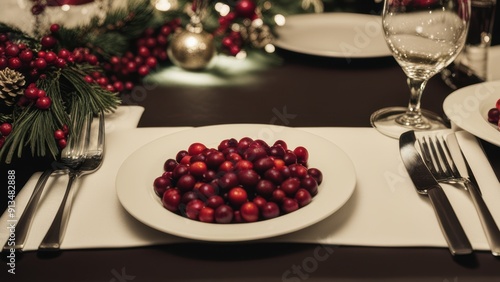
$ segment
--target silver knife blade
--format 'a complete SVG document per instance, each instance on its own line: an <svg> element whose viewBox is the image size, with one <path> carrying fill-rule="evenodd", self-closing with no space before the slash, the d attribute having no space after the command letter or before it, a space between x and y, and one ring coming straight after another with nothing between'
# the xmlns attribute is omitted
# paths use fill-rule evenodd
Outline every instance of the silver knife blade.
<svg viewBox="0 0 500 282"><path fill-rule="evenodd" d="M464 255L472 253L472 247L446 195L441 187L427 167L415 147L415 136L414 131L409 131L402 134L399 140L400 154L403 162L418 193L428 196L438 219L443 234L447 242L452 255Z"/></svg>

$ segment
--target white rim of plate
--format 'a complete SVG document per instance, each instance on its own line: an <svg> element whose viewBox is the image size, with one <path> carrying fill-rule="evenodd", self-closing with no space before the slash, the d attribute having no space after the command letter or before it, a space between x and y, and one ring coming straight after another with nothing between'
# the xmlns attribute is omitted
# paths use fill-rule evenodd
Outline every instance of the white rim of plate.
<svg viewBox="0 0 500 282"><path fill-rule="evenodd" d="M495 107L496 102L500 97L500 81L494 81L476 84L456 90L446 97L443 104L443 110L450 120L457 126L482 139L495 145L500 146L500 133L496 126L487 121L488 110Z"/></svg>

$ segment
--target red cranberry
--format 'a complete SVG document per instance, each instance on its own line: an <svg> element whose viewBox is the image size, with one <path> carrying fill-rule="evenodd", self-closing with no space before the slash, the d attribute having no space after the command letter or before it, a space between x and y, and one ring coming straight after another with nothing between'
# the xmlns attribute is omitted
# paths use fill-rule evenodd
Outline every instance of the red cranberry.
<svg viewBox="0 0 500 282"><path fill-rule="evenodd" d="M189 174L184 174L186 175L183 175L177 180L176 185L180 190L182 192L191 191L194 187L196 183L195 177Z"/></svg>
<svg viewBox="0 0 500 282"><path fill-rule="evenodd" d="M280 187L285 193L287 196L292 197L294 196L297 191L300 187L300 181L298 178L292 177L293 178L289 178L284 181L283 182Z"/></svg>
<svg viewBox="0 0 500 282"><path fill-rule="evenodd" d="M57 58L55 62L54 63L56 67L61 68L65 68L67 64L66 60L62 58Z"/></svg>
<svg viewBox="0 0 500 282"><path fill-rule="evenodd" d="M238 180L240 184L246 188L256 187L255 186L258 182L260 179L260 177L257 172L251 169L245 169L247 170L242 170L237 173Z"/></svg>
<svg viewBox="0 0 500 282"><path fill-rule="evenodd" d="M8 60L8 64L9 68L14 69L20 69L22 66L22 61L17 57L13 57Z"/></svg>
<svg viewBox="0 0 500 282"><path fill-rule="evenodd" d="M8 136L12 131L12 125L9 123L5 122L0 125L0 134L3 136Z"/></svg>
<svg viewBox="0 0 500 282"><path fill-rule="evenodd" d="M235 187L239 184L237 175L236 174L232 172L228 172L221 176L218 180L218 185L224 190L226 190Z"/></svg>
<svg viewBox="0 0 500 282"><path fill-rule="evenodd" d="M173 159L167 159L169 160L165 161L164 166L164 170L167 171L172 171L177 167L178 163Z"/></svg>
<svg viewBox="0 0 500 282"><path fill-rule="evenodd" d="M171 188L171 181L168 179L161 177L157 177L154 182L153 184L154 188L156 194L161 197L168 188Z"/></svg>
<svg viewBox="0 0 500 282"><path fill-rule="evenodd" d="M286 142L282 140L278 140L272 145L275 146L280 146L286 151L288 148L288 146Z"/></svg>
<svg viewBox="0 0 500 282"><path fill-rule="evenodd" d="M57 141L58 140L65 138L66 136L62 130L60 129L56 130L54 132L54 137Z"/></svg>
<svg viewBox="0 0 500 282"><path fill-rule="evenodd" d="M281 172L275 168L271 168L264 173L264 178L271 181L272 182L277 185L281 184L283 182L284 178Z"/></svg>
<svg viewBox="0 0 500 282"><path fill-rule="evenodd" d="M189 172L194 176L199 178L203 177L206 172L207 172L207 168L206 163L199 161L197 161L193 163L189 166Z"/></svg>
<svg viewBox="0 0 500 282"><path fill-rule="evenodd" d="M216 190L213 185L207 183L203 183L199 186L198 190L202 197L203 198L207 199L217 194L216 191Z"/></svg>
<svg viewBox="0 0 500 282"><path fill-rule="evenodd" d="M255 222L258 220L259 216L259 209L255 203L251 202L247 202L243 204L240 209L241 217L247 222Z"/></svg>
<svg viewBox="0 0 500 282"><path fill-rule="evenodd" d="M298 203L299 207L302 207L308 205L312 200L312 195L306 189L302 188L301 188L296 192L295 197L295 199Z"/></svg>
<svg viewBox="0 0 500 282"><path fill-rule="evenodd" d="M286 213L290 213L297 210L299 207L297 200L296 200L292 198L285 197L282 201L281 206L282 210Z"/></svg>
<svg viewBox="0 0 500 282"><path fill-rule="evenodd" d="M258 160L259 159L267 156L267 153L265 148L261 147L249 147L244 153L244 158L248 160L253 162Z"/></svg>
<svg viewBox="0 0 500 282"><path fill-rule="evenodd" d="M31 61L33 58L33 52L30 50L23 50L20 54L19 56L20 60L26 63Z"/></svg>
<svg viewBox="0 0 500 282"><path fill-rule="evenodd" d="M47 49L52 47L57 44L57 40L54 36L50 35L45 35L47 36L43 36L41 40L41 45Z"/></svg>
<svg viewBox="0 0 500 282"><path fill-rule="evenodd" d="M273 145L270 149L270 155L275 157L282 158L284 157L286 151L285 150L281 145Z"/></svg>
<svg viewBox="0 0 500 282"><path fill-rule="evenodd" d="M231 189L228 194L228 199L231 204L235 206L240 206L246 202L247 202L248 198L247 197L247 193L243 188L239 187L235 187Z"/></svg>
<svg viewBox="0 0 500 282"><path fill-rule="evenodd" d="M204 144L200 143L194 143L189 146L187 151L190 156L201 154L207 148Z"/></svg>
<svg viewBox="0 0 500 282"><path fill-rule="evenodd" d="M305 178L301 179L301 187L305 189L313 196L315 196L318 192L318 184L314 177L308 175Z"/></svg>
<svg viewBox="0 0 500 282"><path fill-rule="evenodd" d="M47 67L47 63L45 59L41 58L37 58L35 61L35 64L36 68L41 69L45 69Z"/></svg>
<svg viewBox="0 0 500 282"><path fill-rule="evenodd" d="M60 29L60 25L58 24L52 24L50 27L51 34L52 33L57 33Z"/></svg>
<svg viewBox="0 0 500 282"><path fill-rule="evenodd" d="M188 191L184 193L183 193L181 197L181 203L185 205L191 201L195 199L199 199L198 194L197 192L192 191Z"/></svg>
<svg viewBox="0 0 500 282"><path fill-rule="evenodd" d="M307 164L307 163L309 156L308 150L304 147L303 146L299 146L295 148L293 152L297 157L297 161L301 164Z"/></svg>
<svg viewBox="0 0 500 282"><path fill-rule="evenodd" d="M189 171L189 167L185 165L181 164L179 164L179 165L175 167L174 171L172 171L172 176L174 179L178 179L182 176L188 173Z"/></svg>
<svg viewBox="0 0 500 282"><path fill-rule="evenodd" d="M253 143L253 139L249 137L242 137L238 142L237 148L239 153L242 154L244 153L246 149L248 149L249 146L252 141Z"/></svg>
<svg viewBox="0 0 500 282"><path fill-rule="evenodd" d="M263 157L265 158L261 158L254 162L254 168L257 172L262 173L274 167L274 161L272 158L268 157Z"/></svg>
<svg viewBox="0 0 500 282"><path fill-rule="evenodd" d="M0 57L0 69L3 69L8 66L8 62L7 58L3 57Z"/></svg>
<svg viewBox="0 0 500 282"><path fill-rule="evenodd" d="M218 170L222 172L230 172L234 170L234 167L233 162L229 161L225 161L219 166Z"/></svg>
<svg viewBox="0 0 500 282"><path fill-rule="evenodd" d="M318 185L320 185L322 183L323 177L322 173L319 169L315 168L309 168L308 170L308 174L315 179Z"/></svg>
<svg viewBox="0 0 500 282"><path fill-rule="evenodd" d="M214 169L219 167L225 160L223 153L217 151L217 152L210 153L206 158L206 163L208 167Z"/></svg>
<svg viewBox="0 0 500 282"><path fill-rule="evenodd" d="M217 195L211 195L206 201L206 205L210 207L215 209L224 204L224 200L221 196Z"/></svg>
<svg viewBox="0 0 500 282"><path fill-rule="evenodd" d="M295 163L297 162L297 158L295 154L291 152L286 152L283 158L284 161L286 165L290 165Z"/></svg>
<svg viewBox="0 0 500 282"><path fill-rule="evenodd" d="M293 164L289 166L290 172L290 174L292 177L303 178L306 176L307 176L307 168L300 164Z"/></svg>
<svg viewBox="0 0 500 282"><path fill-rule="evenodd" d="M268 219L274 218L279 216L280 214L280 210L278 205L274 202L268 202L262 207L261 212L263 218Z"/></svg>
<svg viewBox="0 0 500 282"><path fill-rule="evenodd" d="M178 210L179 205L181 202L181 197L180 193L176 192L169 192L171 193L164 192L162 196L162 203L164 207L168 210L173 212L177 212Z"/></svg>
<svg viewBox="0 0 500 282"><path fill-rule="evenodd" d="M35 104L37 108L44 110L48 109L51 105L52 102L50 98L48 97L41 97L37 99Z"/></svg>
<svg viewBox="0 0 500 282"><path fill-rule="evenodd" d="M233 219L233 210L230 206L223 204L216 208L214 213L215 221L218 223L230 223Z"/></svg>
<svg viewBox="0 0 500 282"><path fill-rule="evenodd" d="M54 52L50 51L49 50L46 54L45 59L48 64L51 64L56 61L57 57L57 56Z"/></svg>
<svg viewBox="0 0 500 282"><path fill-rule="evenodd" d="M199 213L198 218L201 222L205 222L210 223L214 222L215 218L215 213L213 208L205 206L206 207L201 208L200 212Z"/></svg>
<svg viewBox="0 0 500 282"><path fill-rule="evenodd" d="M191 219L198 220L199 213L200 211L204 206L204 202L198 199L194 199L187 204L185 208L185 213L187 217Z"/></svg>
<svg viewBox="0 0 500 282"><path fill-rule="evenodd" d="M60 149L64 149L67 145L67 140L65 139L61 139L57 141L58 146Z"/></svg>
<svg viewBox="0 0 500 282"><path fill-rule="evenodd" d="M274 202L279 203L281 203L286 196L285 192L282 190L278 188L273 191L271 200Z"/></svg>
<svg viewBox="0 0 500 282"><path fill-rule="evenodd" d="M247 160L242 159L238 161L237 161L235 165L235 169L238 170L249 170L253 169L253 163Z"/></svg>
<svg viewBox="0 0 500 282"><path fill-rule="evenodd" d="M37 97L40 98L45 97L46 95L46 91L42 89L38 89L37 92Z"/></svg>
<svg viewBox="0 0 500 282"><path fill-rule="evenodd" d="M267 198L272 196L272 195L274 191L277 187L276 186L273 182L270 181L265 179L261 179L257 184L255 188L255 189L258 194L263 196Z"/></svg>
<svg viewBox="0 0 500 282"><path fill-rule="evenodd" d="M255 196L257 197L253 198L252 202L260 209L258 210L261 210L267 202L266 199L261 196Z"/></svg>
<svg viewBox="0 0 500 282"><path fill-rule="evenodd" d="M8 56L13 57L18 55L20 51L18 45L14 44L9 44L5 49L5 54Z"/></svg>

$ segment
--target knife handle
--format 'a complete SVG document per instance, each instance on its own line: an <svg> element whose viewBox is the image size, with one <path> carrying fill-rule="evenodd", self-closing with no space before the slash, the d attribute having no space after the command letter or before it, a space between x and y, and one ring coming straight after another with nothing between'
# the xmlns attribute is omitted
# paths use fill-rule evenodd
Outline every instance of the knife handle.
<svg viewBox="0 0 500 282"><path fill-rule="evenodd" d="M471 254L473 250L464 230L457 217L446 195L440 185L428 190L427 192L441 227L443 233L447 242L452 255L462 255Z"/></svg>
<svg viewBox="0 0 500 282"><path fill-rule="evenodd" d="M477 211L488 242L490 246L492 254L495 256L500 256L500 230L496 224L494 219L482 197L478 187L471 182L466 180L465 183L466 187L470 194Z"/></svg>

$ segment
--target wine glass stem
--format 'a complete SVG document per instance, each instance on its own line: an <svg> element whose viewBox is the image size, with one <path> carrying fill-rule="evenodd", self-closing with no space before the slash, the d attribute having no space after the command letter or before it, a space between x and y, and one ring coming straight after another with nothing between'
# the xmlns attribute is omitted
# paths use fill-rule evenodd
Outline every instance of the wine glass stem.
<svg viewBox="0 0 500 282"><path fill-rule="evenodd" d="M417 124L422 123L422 117L420 107L422 94L427 82L428 81L424 79L420 79L408 78L407 81L410 91L410 98L406 114L401 117L398 121L405 125L413 125Z"/></svg>

